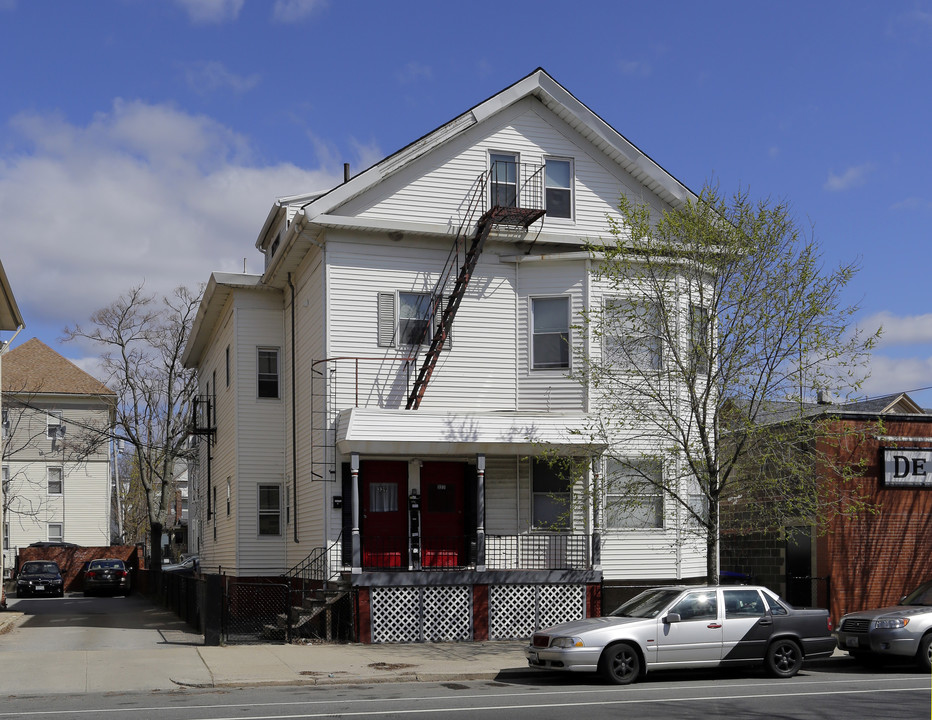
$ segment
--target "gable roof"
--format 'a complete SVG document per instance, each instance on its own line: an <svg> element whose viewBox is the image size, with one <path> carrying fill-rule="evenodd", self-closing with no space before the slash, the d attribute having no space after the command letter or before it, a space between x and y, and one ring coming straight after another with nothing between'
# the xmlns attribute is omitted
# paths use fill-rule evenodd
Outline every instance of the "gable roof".
<svg viewBox="0 0 932 720"><path fill-rule="evenodd" d="M440 127L418 139L343 183L324 193L281 198L273 205L255 244L260 249L266 241L266 236L282 213L300 203L296 213L307 221L326 215L409 165L424 155L447 143L497 113L529 97L534 97L664 202L677 207L696 197L694 193L573 95L542 68L538 68L528 75Z"/></svg>
<svg viewBox="0 0 932 720"><path fill-rule="evenodd" d="M0 330L16 330L25 324L17 305L1 262L0 265Z"/></svg>
<svg viewBox="0 0 932 720"><path fill-rule="evenodd" d="M34 393L68 395L90 395L115 397L115 393L98 380L34 337L5 354L3 362L2 385L3 391L9 393Z"/></svg>

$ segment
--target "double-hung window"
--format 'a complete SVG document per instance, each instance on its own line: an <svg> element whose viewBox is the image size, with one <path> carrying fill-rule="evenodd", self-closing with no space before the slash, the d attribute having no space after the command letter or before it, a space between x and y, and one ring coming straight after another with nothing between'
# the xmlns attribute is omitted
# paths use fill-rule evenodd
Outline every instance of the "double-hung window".
<svg viewBox="0 0 932 720"><path fill-rule="evenodd" d="M257 393L259 398L279 398L279 379L280 375L279 362L279 348L263 348L259 347L257 353Z"/></svg>
<svg viewBox="0 0 932 720"><path fill-rule="evenodd" d="M551 463L541 458L534 458L532 462L533 525L534 529L563 530L570 528L572 504L571 485L572 481L561 462Z"/></svg>
<svg viewBox="0 0 932 720"><path fill-rule="evenodd" d="M498 206L505 207L516 207L518 196L518 170L517 155L502 153L490 153L490 203L492 207Z"/></svg>
<svg viewBox="0 0 932 720"><path fill-rule="evenodd" d="M660 328L661 316L657 304L649 301L618 297L606 297L603 303L602 334L603 358L606 363L620 369L646 371L659 370L662 366L662 341Z"/></svg>
<svg viewBox="0 0 932 720"><path fill-rule="evenodd" d="M258 534L262 536L274 536L281 535L281 518L282 514L281 495L281 485L267 485L263 484L258 486Z"/></svg>
<svg viewBox="0 0 932 720"><path fill-rule="evenodd" d="M56 439L60 438L63 432L62 415L61 411L52 411L47 414L47 438L52 439Z"/></svg>
<svg viewBox="0 0 932 720"><path fill-rule="evenodd" d="M569 347L570 297L551 297L547 298L531 298L532 369L560 369L569 368Z"/></svg>
<svg viewBox="0 0 932 720"><path fill-rule="evenodd" d="M548 158L545 162L545 204L547 217L572 219L573 215L572 181L573 177L571 161L567 160Z"/></svg>
<svg viewBox="0 0 932 720"><path fill-rule="evenodd" d="M608 458L606 471L605 526L611 529L650 529L663 527L662 463L658 460L637 458L624 460Z"/></svg>
<svg viewBox="0 0 932 720"><path fill-rule="evenodd" d="M63 495L63 476L61 467L49 467L47 470L47 491L49 495Z"/></svg>
<svg viewBox="0 0 932 720"><path fill-rule="evenodd" d="M401 345L416 345L430 340L430 295L426 293L404 292L399 292L399 315L398 334Z"/></svg>
<svg viewBox="0 0 932 720"><path fill-rule="evenodd" d="M64 542L63 527L63 523L48 523L47 528L48 541L53 542Z"/></svg>
<svg viewBox="0 0 932 720"><path fill-rule="evenodd" d="M710 317L708 309L700 305L690 304L689 311L690 345L690 360L697 374L702 375L710 375L711 367L711 328Z"/></svg>

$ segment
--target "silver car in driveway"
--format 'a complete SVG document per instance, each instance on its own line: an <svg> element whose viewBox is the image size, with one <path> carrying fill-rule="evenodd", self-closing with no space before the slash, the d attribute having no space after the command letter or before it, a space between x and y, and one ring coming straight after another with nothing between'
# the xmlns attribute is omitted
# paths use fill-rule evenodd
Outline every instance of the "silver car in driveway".
<svg viewBox="0 0 932 720"><path fill-rule="evenodd" d="M831 656L835 647L829 612L823 609L794 609L766 588L755 586L656 587L641 593L606 617L583 619L540 630L532 636L525 653L530 666L543 669L601 673L610 683L627 684L644 675L649 669L713 667L743 664L762 664L774 677L791 677L798 672L804 659Z"/></svg>
<svg viewBox="0 0 932 720"><path fill-rule="evenodd" d="M928 672L932 669L932 581L928 581L901 599L897 605L879 609L848 613L841 618L836 635L838 647L864 662L879 661L885 659L914 659L919 668Z"/></svg>

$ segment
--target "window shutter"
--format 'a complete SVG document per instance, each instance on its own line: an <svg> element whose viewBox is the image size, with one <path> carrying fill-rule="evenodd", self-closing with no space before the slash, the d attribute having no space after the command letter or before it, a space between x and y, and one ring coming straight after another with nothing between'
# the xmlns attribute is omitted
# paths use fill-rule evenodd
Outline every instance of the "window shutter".
<svg viewBox="0 0 932 720"><path fill-rule="evenodd" d="M386 293L380 292L378 295L378 346L385 347L389 347L394 346L395 324L395 297L394 293Z"/></svg>

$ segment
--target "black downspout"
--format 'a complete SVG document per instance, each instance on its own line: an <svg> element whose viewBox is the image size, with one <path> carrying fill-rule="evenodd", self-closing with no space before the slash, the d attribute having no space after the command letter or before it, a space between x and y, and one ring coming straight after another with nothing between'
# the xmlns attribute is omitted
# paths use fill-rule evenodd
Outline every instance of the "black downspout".
<svg viewBox="0 0 932 720"><path fill-rule="evenodd" d="M296 440L297 436L296 429L296 366L295 333L295 289L292 283L291 273L288 273L288 284L291 290L291 394L292 416L292 463L293 489L292 493L294 542L299 543L297 528L298 515L297 510L298 501L297 494L297 461Z"/></svg>

